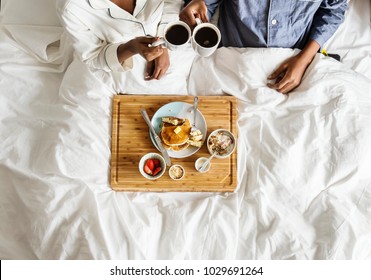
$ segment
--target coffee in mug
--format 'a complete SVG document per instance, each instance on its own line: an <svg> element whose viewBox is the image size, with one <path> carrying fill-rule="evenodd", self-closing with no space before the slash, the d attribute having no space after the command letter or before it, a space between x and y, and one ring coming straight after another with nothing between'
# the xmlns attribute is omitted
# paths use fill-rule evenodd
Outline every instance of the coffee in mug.
<svg viewBox="0 0 371 280"><path fill-rule="evenodd" d="M195 36L195 41L201 46L205 48L211 48L217 45L218 43L218 36L217 32L213 29L209 27L206 26L200 29L199 29Z"/></svg>
<svg viewBox="0 0 371 280"><path fill-rule="evenodd" d="M208 23L202 23L200 19L196 18L197 25L193 31L192 42L192 46L195 52L200 56L205 57L209 56L214 53L217 48L219 44L221 39L221 35L219 30L214 24Z"/></svg>
<svg viewBox="0 0 371 280"><path fill-rule="evenodd" d="M154 47L161 45L163 45L167 48L174 51L180 49L185 48L191 37L191 30L189 26L185 23L181 21L176 21L174 22L169 22L165 28L164 35L165 33L164 37L159 40L154 42L151 46Z"/></svg>
<svg viewBox="0 0 371 280"><path fill-rule="evenodd" d="M168 29L166 31L165 37L168 42L174 45L182 45L188 42L189 38L189 34L187 29L185 26L181 25L177 24L179 25L173 25Z"/></svg>

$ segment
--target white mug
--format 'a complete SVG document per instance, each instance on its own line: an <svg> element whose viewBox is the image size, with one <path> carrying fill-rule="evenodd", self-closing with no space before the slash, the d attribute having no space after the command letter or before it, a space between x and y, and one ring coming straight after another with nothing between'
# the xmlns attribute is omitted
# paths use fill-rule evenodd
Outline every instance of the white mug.
<svg viewBox="0 0 371 280"><path fill-rule="evenodd" d="M221 34L218 28L214 24L208 23L204 23L198 18L196 18L197 25L193 31L192 40L192 46L194 50L199 56L204 57L209 56L214 53L216 49L217 49L221 39ZM210 34L201 34L208 29ZM204 37L200 36L204 35ZM210 32L211 28L211 34Z"/></svg>
<svg viewBox="0 0 371 280"><path fill-rule="evenodd" d="M152 44L151 43L150 47L156 47L160 45L164 45L167 48L173 51L184 48L188 43L190 41L191 35L191 30L189 26L185 23L181 21L174 21L176 22L171 22L166 25L164 32L164 37L156 41Z"/></svg>

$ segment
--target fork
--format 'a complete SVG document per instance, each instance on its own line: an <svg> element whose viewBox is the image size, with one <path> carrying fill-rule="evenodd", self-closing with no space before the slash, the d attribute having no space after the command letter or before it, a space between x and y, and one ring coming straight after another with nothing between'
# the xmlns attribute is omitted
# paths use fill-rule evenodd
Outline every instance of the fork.
<svg viewBox="0 0 371 280"><path fill-rule="evenodd" d="M193 109L193 113L194 117L193 122L191 129L191 132L194 132L195 131L199 129L196 127L196 118L197 110L198 102L198 98L196 95L194 98Z"/></svg>

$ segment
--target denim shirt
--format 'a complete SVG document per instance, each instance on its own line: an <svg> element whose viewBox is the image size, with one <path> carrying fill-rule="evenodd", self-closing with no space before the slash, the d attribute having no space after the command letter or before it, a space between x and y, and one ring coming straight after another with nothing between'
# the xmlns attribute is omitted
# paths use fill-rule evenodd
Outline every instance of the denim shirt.
<svg viewBox="0 0 371 280"><path fill-rule="evenodd" d="M314 39L321 47L332 36L344 19L344 15L347 8L347 0L223 0L205 0L208 10L209 19L213 15L217 7L220 6L218 23L222 36L222 45L228 47L274 47L303 48L309 39Z"/></svg>

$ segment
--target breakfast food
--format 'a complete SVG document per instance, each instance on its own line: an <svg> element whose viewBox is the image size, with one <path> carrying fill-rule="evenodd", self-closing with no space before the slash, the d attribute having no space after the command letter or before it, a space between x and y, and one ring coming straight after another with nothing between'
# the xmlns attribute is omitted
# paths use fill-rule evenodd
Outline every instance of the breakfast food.
<svg viewBox="0 0 371 280"><path fill-rule="evenodd" d="M160 160L155 158L149 158L151 159L147 159L144 165L143 169L145 173L152 176L156 176L162 169Z"/></svg>
<svg viewBox="0 0 371 280"><path fill-rule="evenodd" d="M208 144L210 149L214 154L215 151L217 155L222 156L226 155L231 152L231 148L233 147L233 140L231 136L221 131L209 136Z"/></svg>
<svg viewBox="0 0 371 280"><path fill-rule="evenodd" d="M179 180L183 178L184 174L184 170L182 166L178 165L173 165L169 170L169 175L171 178L175 180Z"/></svg>
<svg viewBox="0 0 371 280"><path fill-rule="evenodd" d="M198 129L195 130L190 132L190 136L188 142L191 146L200 147L202 146L203 142L202 140L203 136L200 130Z"/></svg>
<svg viewBox="0 0 371 280"><path fill-rule="evenodd" d="M162 117L162 122L164 123L168 123L176 126L184 123L185 121L185 119L175 117L171 116L166 116L168 117Z"/></svg>
<svg viewBox="0 0 371 280"><path fill-rule="evenodd" d="M195 141L199 141L202 140L203 135L202 134L200 130L198 129L194 131L191 131L190 134L190 138Z"/></svg>
<svg viewBox="0 0 371 280"><path fill-rule="evenodd" d="M162 119L162 124L160 133L160 137L163 143L165 148L175 151L180 151L185 149L190 146L201 147L203 142L202 141L203 136L200 130L192 131L190 121L187 119L179 118L171 116L163 116Z"/></svg>
<svg viewBox="0 0 371 280"><path fill-rule="evenodd" d="M185 144L189 138L189 134L191 129L191 125L188 119L186 119L182 122L176 122L179 124L175 125L171 123L165 121L167 121L168 120L163 118L162 126L160 135L162 140L167 146L179 146Z"/></svg>

